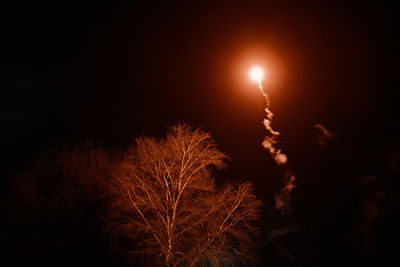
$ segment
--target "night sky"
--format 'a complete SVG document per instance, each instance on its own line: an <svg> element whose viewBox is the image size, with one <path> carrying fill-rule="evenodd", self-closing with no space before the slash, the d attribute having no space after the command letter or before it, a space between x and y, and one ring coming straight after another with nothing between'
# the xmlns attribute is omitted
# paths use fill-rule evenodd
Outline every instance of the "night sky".
<svg viewBox="0 0 400 267"><path fill-rule="evenodd" d="M230 157L227 170L217 174L217 179L241 180L249 179L255 184L256 195L272 205L273 195L283 185L282 171L260 145L266 133L262 123L264 117L263 100L255 84L248 79L248 70L254 64L264 65L269 75L265 85L271 98L271 108L274 113L273 128L281 132L278 145L288 156L291 170L295 173L297 186L293 193L293 207L289 215L273 214L266 222L272 230L288 227L294 232L260 247L260 266L395 266L396 249L389 244L399 236L398 223L400 148L399 106L397 102L399 49L398 32L398 8L387 1L344 3L321 1L183 1L179 2L123 1L61 1L48 2L36 1L16 2L0 8L1 35L0 54L2 189L4 208L8 211L8 189L13 180L9 174L22 169L42 153L89 139L97 140L109 148L123 148L139 135L162 137L167 128L180 122L203 128L211 133L221 150ZM379 212L371 225L375 234L372 248L365 249L362 236L363 214L368 213L368 201L377 192L383 192L378 204ZM315 123L321 123L336 136L322 147L316 142ZM13 243L11 251L17 255L29 254L30 246L25 244L21 252L16 247L26 241L22 235L16 238L9 233L7 243ZM9 222L5 231L14 233L18 227ZM366 183L364 177L373 177L373 183ZM96 247L90 252L96 256Z"/></svg>

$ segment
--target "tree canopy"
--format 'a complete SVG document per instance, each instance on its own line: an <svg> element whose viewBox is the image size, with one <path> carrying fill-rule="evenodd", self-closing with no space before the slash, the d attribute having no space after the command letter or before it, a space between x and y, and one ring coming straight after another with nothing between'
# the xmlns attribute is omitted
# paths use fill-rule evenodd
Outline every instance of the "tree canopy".
<svg viewBox="0 0 400 267"><path fill-rule="evenodd" d="M110 229L130 239L135 246L129 252L141 255L146 264L160 264L168 266L198 266L204 264L215 266L222 264L234 265L241 261L246 261L252 257L251 249L257 233L257 223L260 219L261 202L255 197L251 183L245 182L236 185L228 184L218 188L213 177L213 170L224 167L227 156L218 150L209 133L183 125L171 127L165 138L159 139L147 137L137 138L135 144L131 146L116 171L110 187L115 196L107 208L106 223Z"/></svg>

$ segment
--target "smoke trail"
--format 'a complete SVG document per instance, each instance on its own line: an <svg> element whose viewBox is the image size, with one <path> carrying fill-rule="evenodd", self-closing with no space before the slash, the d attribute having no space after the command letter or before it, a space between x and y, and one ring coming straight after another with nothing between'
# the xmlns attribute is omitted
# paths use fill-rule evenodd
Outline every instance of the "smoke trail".
<svg viewBox="0 0 400 267"><path fill-rule="evenodd" d="M265 137L263 142L262 143L263 147L269 151L272 157L278 165L286 164L287 162L287 157L286 155L282 153L281 149L276 149L274 145L277 144L277 138L280 134L279 132L272 129L271 124L274 114L271 112L270 107L270 102L268 94L264 91L262 84L260 79L258 84L261 92L264 97L265 102L265 106L266 118L263 122L265 128L269 134Z"/></svg>
<svg viewBox="0 0 400 267"><path fill-rule="evenodd" d="M317 136L316 140L318 144L322 146L322 147L326 145L329 139L331 139L335 137L335 136L332 132L327 130L322 124L318 123L313 126L313 127L319 131L319 136Z"/></svg>
<svg viewBox="0 0 400 267"><path fill-rule="evenodd" d="M284 178L284 182L283 186L279 192L279 193L275 194L275 208L279 210L284 213L286 213L290 211L291 197L291 193L292 191L295 187L295 176L290 171L286 171Z"/></svg>
<svg viewBox="0 0 400 267"><path fill-rule="evenodd" d="M270 111L270 102L268 94L265 92L260 79L258 83L259 88L265 100L265 105L266 119L264 119L263 123L268 133L261 145L267 150L268 150L272 157L275 161L277 165L286 165L288 161L286 154L282 153L281 149L278 149L274 146L278 143L277 138L280 134L278 131L273 130L271 125L274 114ZM285 173L283 186L280 191L280 192L275 195L275 207L282 212L288 211L290 205L291 199L291 192L295 187L295 176L291 171L287 170Z"/></svg>

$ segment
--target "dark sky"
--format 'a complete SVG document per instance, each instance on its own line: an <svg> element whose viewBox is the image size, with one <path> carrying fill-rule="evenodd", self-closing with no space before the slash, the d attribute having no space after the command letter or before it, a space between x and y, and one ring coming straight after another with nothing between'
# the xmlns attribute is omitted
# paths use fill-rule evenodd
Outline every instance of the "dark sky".
<svg viewBox="0 0 400 267"><path fill-rule="evenodd" d="M226 150L238 150L243 138L261 140L263 133L258 121L263 117L256 93L249 93L253 85L247 82L247 68L253 61L270 64L274 81L271 86L272 108L276 114L275 125L288 138L300 143L297 138L318 121L334 131L349 132L362 126L364 131L394 127L396 118L395 98L397 53L395 7L385 3L366 4L292 3L284 1L232 1L221 3L174 4L170 3L89 3L78 1L59 1L52 3L18 3L2 9L1 80L2 92L2 118L10 136L3 141L17 143L15 132L26 138L28 134L39 144L93 137L112 143L120 143L137 134L161 134L167 125L182 122L203 126L226 144Z"/></svg>
<svg viewBox="0 0 400 267"><path fill-rule="evenodd" d="M282 172L271 160L260 144L266 132L261 123L264 115L262 101L255 85L247 80L248 67L255 63L266 65L271 79L266 82L275 115L273 127L281 132L280 145L288 155L290 163L304 189L299 189L300 206L309 203L304 199L325 182L321 176L346 175L356 177L383 173L391 157L399 153L399 109L397 101L398 75L397 7L387 1L344 3L321 1L209 1L154 2L148 1L111 1L107 3L79 1L16 1L0 9L1 37L0 51L1 123L1 143L6 171L21 168L42 152L67 144L73 144L91 137L111 147L123 147L135 136L144 135L163 136L167 126L181 122L203 127L213 135L221 149L231 157L228 172L222 175L236 179L244 177L254 180L259 197L268 198L282 183ZM336 134L335 144L326 157L313 140L313 126L319 122ZM332 198L345 192L332 192ZM337 171L325 173L330 168Z"/></svg>
<svg viewBox="0 0 400 267"><path fill-rule="evenodd" d="M294 4L289 1L236 1L188 4L167 2L157 3L131 1L106 3L78 1L59 1L52 3L27 1L17 3L2 9L1 78L2 95L1 99L2 143L11 150L11 162L61 144L78 142L87 138L94 138L111 145L124 145L133 137L141 134L162 135L166 126L182 122L204 127L214 135L222 150L232 156L232 168L237 169L239 176L261 175L274 165L266 160L259 144L265 133L261 123L263 118L262 103L255 85L247 80L248 67L255 63L265 64L270 74L269 90L275 115L274 128L282 132L281 143L291 157L303 157L306 143L311 139L312 126L317 122L343 137L360 139L369 145L398 145L397 134L398 110L396 103L397 71L396 8L388 3L355 4L319 3L310 2Z"/></svg>

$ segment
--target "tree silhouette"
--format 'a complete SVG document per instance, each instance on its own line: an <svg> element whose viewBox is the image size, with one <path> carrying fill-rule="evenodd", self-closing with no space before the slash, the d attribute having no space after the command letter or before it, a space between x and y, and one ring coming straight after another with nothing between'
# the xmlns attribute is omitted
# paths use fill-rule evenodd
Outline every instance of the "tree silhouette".
<svg viewBox="0 0 400 267"><path fill-rule="evenodd" d="M105 253L108 249L108 242L107 237L100 234L102 230L102 223L99 219L108 200L108 195L105 186L112 177L113 168L120 159L118 152L107 150L91 141L87 141L86 143L44 154L36 160L26 169L18 173L14 174L10 197L10 223L13 227L9 236L13 246L22 250L25 243L25 258L32 266L69 266L74 264L78 261L82 264L94 264L98 266L106 265L108 260ZM99 253L104 257L98 257Z"/></svg>
<svg viewBox="0 0 400 267"><path fill-rule="evenodd" d="M185 125L179 125L171 128L166 137L162 139L144 137L136 139L136 144L130 147L119 167L115 169L115 179L109 184L109 188L114 197L107 209L106 224L109 230L124 238L135 245L130 248L130 252L141 257L144 264L172 266L196 266L205 265L209 266L232 265L251 259L254 240L258 232L257 224L260 219L261 200L256 200L251 183L245 181L235 186L230 184L218 188L212 176L213 170L223 168L226 155L218 151L209 134L199 129L192 129Z"/></svg>

